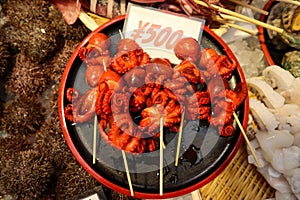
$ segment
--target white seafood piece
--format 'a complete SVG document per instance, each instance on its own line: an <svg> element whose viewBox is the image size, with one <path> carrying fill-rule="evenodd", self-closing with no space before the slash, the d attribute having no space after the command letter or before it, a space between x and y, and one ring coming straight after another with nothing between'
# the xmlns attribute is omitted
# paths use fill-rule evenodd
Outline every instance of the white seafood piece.
<svg viewBox="0 0 300 200"><path fill-rule="evenodd" d="M282 174L282 173L279 172L271 166L269 164L268 171L269 175L272 177L278 178L283 175Z"/></svg>
<svg viewBox="0 0 300 200"><path fill-rule="evenodd" d="M294 141L293 145L300 147L300 132L298 132L294 134Z"/></svg>
<svg viewBox="0 0 300 200"><path fill-rule="evenodd" d="M295 78L290 88L280 93L286 100L287 103L294 103L300 105L300 78L298 77L299 78Z"/></svg>
<svg viewBox="0 0 300 200"><path fill-rule="evenodd" d="M275 90L279 92L282 91L286 90L290 88L292 83L295 78L290 72L286 70L279 66L275 65L271 65L264 69L262 73L265 81Z"/></svg>
<svg viewBox="0 0 300 200"><path fill-rule="evenodd" d="M294 137L290 133L288 130L274 130L266 132L264 131L258 131L256 135L256 137L262 149L263 155L265 159L269 162L271 162L272 161L274 156L276 156L275 150L278 149L291 146L292 145L294 141Z"/></svg>
<svg viewBox="0 0 300 200"><path fill-rule="evenodd" d="M278 171L279 172L283 173L283 174L288 171L294 169L298 167L300 167L300 148L296 146L290 146L290 147L279 149L277 149L275 150L273 158L271 162L272 167Z"/></svg>
<svg viewBox="0 0 300 200"><path fill-rule="evenodd" d="M286 161L285 165L285 169L288 171L290 169L294 169L299 168L298 175L300 179L300 153L300 147L293 145L291 146L287 148L283 148L283 153ZM300 191L300 185L299 186L299 193ZM299 178L299 184L300 182L300 180Z"/></svg>
<svg viewBox="0 0 300 200"><path fill-rule="evenodd" d="M300 167L293 169L286 172L285 175L286 178L291 187L291 189L295 195L296 195L299 200L300 196Z"/></svg>
<svg viewBox="0 0 300 200"><path fill-rule="evenodd" d="M300 106L296 104L284 104L283 106L275 110L275 111L274 115L279 122L278 129L281 130L288 130L293 134L297 132L300 132Z"/></svg>
<svg viewBox="0 0 300 200"><path fill-rule="evenodd" d="M286 104L285 104L281 107L277 109L280 114L284 116L298 115L300 117L299 115L300 107L298 104L288 103Z"/></svg>
<svg viewBox="0 0 300 200"><path fill-rule="evenodd" d="M257 168L257 170L265 179L270 185L272 187L277 190L281 193L290 193L292 192L289 184L285 177L282 175L278 177L274 177L270 176L268 168L270 167L268 166L267 166L263 168Z"/></svg>
<svg viewBox="0 0 300 200"><path fill-rule="evenodd" d="M258 142L256 138L255 138L251 140L250 143L254 150L255 149L259 149L260 148L260 144ZM248 147L247 145L247 151L250 155L251 152Z"/></svg>
<svg viewBox="0 0 300 200"><path fill-rule="evenodd" d="M281 193L278 191L276 191L275 194L275 200L297 200L296 196L292 193L291 192L289 193Z"/></svg>
<svg viewBox="0 0 300 200"><path fill-rule="evenodd" d="M295 115L289 116L280 115L279 113L275 113L274 115L279 122L278 129L281 130L289 130L291 134L292 134L296 133L300 131L300 119L299 117Z"/></svg>
<svg viewBox="0 0 300 200"><path fill-rule="evenodd" d="M266 81L259 79L255 78L251 78L247 80L248 89L256 95L258 99L262 101L268 108L274 109L283 106L284 102L285 102L285 98L281 95L275 91L273 89Z"/></svg>
<svg viewBox="0 0 300 200"><path fill-rule="evenodd" d="M255 99L250 98L249 101L249 103L250 111L255 121L259 127L260 130L264 131L269 130L273 130L277 127L279 123L276 119L273 113L261 102Z"/></svg>

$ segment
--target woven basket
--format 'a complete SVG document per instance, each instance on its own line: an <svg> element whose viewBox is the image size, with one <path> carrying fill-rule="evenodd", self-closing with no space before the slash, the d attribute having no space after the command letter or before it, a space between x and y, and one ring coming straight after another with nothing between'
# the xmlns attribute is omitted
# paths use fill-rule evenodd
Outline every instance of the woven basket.
<svg viewBox="0 0 300 200"><path fill-rule="evenodd" d="M247 159L248 155L246 148L246 144L244 142L233 159L221 174L220 174L212 181L206 185L199 189L201 194L202 200L244 200L261 200L270 198L274 198L275 194L275 190L270 186L259 172L257 172L256 167L248 163ZM96 29L96 28L110 19L103 17L90 13L82 13L81 21L89 28L92 30Z"/></svg>
<svg viewBox="0 0 300 200"><path fill-rule="evenodd" d="M200 189L200 192L203 200L227 200L231 199L236 200L240 199L243 200L259 200L271 198L274 198L275 194L275 190L269 185L259 172L257 172L256 167L248 163L247 156L248 156L245 143L243 143L237 153L233 159L221 174L220 174L212 181Z"/></svg>

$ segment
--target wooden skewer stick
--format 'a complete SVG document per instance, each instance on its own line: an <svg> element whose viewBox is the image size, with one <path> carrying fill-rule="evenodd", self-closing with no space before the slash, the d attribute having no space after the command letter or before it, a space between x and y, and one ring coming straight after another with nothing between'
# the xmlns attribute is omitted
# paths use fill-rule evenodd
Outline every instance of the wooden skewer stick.
<svg viewBox="0 0 300 200"><path fill-rule="evenodd" d="M234 111L233 115L241 131L248 146L256 162L258 167L262 166L261 165L253 148L243 128L243 127L240 122L238 117Z"/></svg>
<svg viewBox="0 0 300 200"><path fill-rule="evenodd" d="M220 17L218 16L216 16L217 20L219 18L225 20L230 20L240 22L248 23L253 24L251 23L240 18L239 18L229 15L222 13L220 13Z"/></svg>
<svg viewBox="0 0 300 200"><path fill-rule="evenodd" d="M130 190L131 197L132 196L134 196L134 193L131 180L130 174L127 161L126 155L124 150L122 150L122 154L125 168L128 182Z"/></svg>
<svg viewBox="0 0 300 200"><path fill-rule="evenodd" d="M107 67L105 61L103 59L103 64L104 72L108 71L107 70Z"/></svg>
<svg viewBox="0 0 300 200"><path fill-rule="evenodd" d="M95 114L94 123L94 128L93 143L93 164L97 163L96 162L96 144L97 128L97 114ZM104 60L103 59L103 64L104 72L108 71L107 70L106 64Z"/></svg>
<svg viewBox="0 0 300 200"><path fill-rule="evenodd" d="M248 29L233 23L231 23L221 19L220 17L216 17L216 21L217 21L228 26L244 32L252 35L257 35L257 31L250 30Z"/></svg>
<svg viewBox="0 0 300 200"><path fill-rule="evenodd" d="M107 4L107 16L108 18L112 18L113 17L113 13L114 1L108 1Z"/></svg>
<svg viewBox="0 0 300 200"><path fill-rule="evenodd" d="M95 13L96 13L97 1L98 0L91 0L90 3L90 10Z"/></svg>
<svg viewBox="0 0 300 200"><path fill-rule="evenodd" d="M240 18L251 23L255 24L259 26L261 26L267 29L272 30L281 34L285 33L284 32L284 30L282 29L271 25L260 21L246 16L233 11L220 7L216 5L211 5L212 7L216 9L220 12L230 15L235 17ZM194 2L198 4L203 6L208 7L208 5L202 1L200 0L194 0Z"/></svg>
<svg viewBox="0 0 300 200"><path fill-rule="evenodd" d="M126 151L122 150L122 154L125 167L127 178L130 190L131 196L135 196L134 195L131 179L130 174L128 167L128 165L125 152ZM121 30L119 28L119 33L121 38L122 38L123 40L124 36ZM106 65L104 63L103 61L103 63L105 68L104 68L106 71Z"/></svg>
<svg viewBox="0 0 300 200"><path fill-rule="evenodd" d="M181 114L181 119L180 124L178 136L177 148L175 160L175 166L177 167L178 165L179 155L181 143L182 138L182 134L183 124L185 112L183 110L182 116Z"/></svg>
<svg viewBox="0 0 300 200"><path fill-rule="evenodd" d="M94 122L94 127L93 142L93 164L97 163L96 162L96 147L97 133L97 116L95 113Z"/></svg>
<svg viewBox="0 0 300 200"><path fill-rule="evenodd" d="M163 168L164 166L163 159L164 161L163 156L163 126L164 122L163 121L163 117L161 117L160 120L160 170L159 175L160 173L159 182L159 193L162 197L163 193Z"/></svg>
<svg viewBox="0 0 300 200"><path fill-rule="evenodd" d="M237 0L228 0L238 5L248 8L252 9L252 10L264 15L268 15L269 13L269 12L262 9L256 7L247 3Z"/></svg>
<svg viewBox="0 0 300 200"><path fill-rule="evenodd" d="M300 6L300 2L299 1L291 0L275 0L281 2L288 3Z"/></svg>
<svg viewBox="0 0 300 200"><path fill-rule="evenodd" d="M118 30L120 35L121 39L124 39L124 36L121 30L120 29Z"/></svg>
<svg viewBox="0 0 300 200"><path fill-rule="evenodd" d="M126 0L121 0L120 3L120 9L121 15L126 14Z"/></svg>

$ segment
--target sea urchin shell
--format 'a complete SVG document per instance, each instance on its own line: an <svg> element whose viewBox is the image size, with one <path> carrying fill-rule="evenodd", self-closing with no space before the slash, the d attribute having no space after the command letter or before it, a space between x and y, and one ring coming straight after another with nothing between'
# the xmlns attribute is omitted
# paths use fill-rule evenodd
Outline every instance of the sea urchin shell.
<svg viewBox="0 0 300 200"><path fill-rule="evenodd" d="M6 71L9 65L9 60L11 57L11 55L9 51L8 50L9 45L6 43L0 41L0 79L2 79L3 78Z"/></svg>
<svg viewBox="0 0 300 200"><path fill-rule="evenodd" d="M51 178L54 174L55 170L46 157L41 153L37 151L31 150L23 151L16 154L10 159L7 160L6 167L2 171L0 178L0 183L5 192L9 194L15 198L13 199L39 199L47 191L49 183L51 182Z"/></svg>
<svg viewBox="0 0 300 200"><path fill-rule="evenodd" d="M62 131L60 126L60 122L58 116L56 118L52 117L44 123L37 133L35 139L35 141L33 145L35 150L37 150L45 153L51 162L56 168L61 170L62 169L66 168L67 164L71 162L75 161L75 157L72 154L65 141L63 137Z"/></svg>
<svg viewBox="0 0 300 200"><path fill-rule="evenodd" d="M49 79L41 65L36 64L27 59L24 54L21 53L17 55L17 56L15 65L11 73L8 77L8 80L5 85L6 89L10 92L16 96L20 97L21 96L37 96L44 92L48 86L49 80Z"/></svg>
<svg viewBox="0 0 300 200"><path fill-rule="evenodd" d="M17 27L21 27L24 23L25 22L30 22L35 19L43 20L43 19L47 18L49 6L51 5L49 1L41 0L25 0L21 1L17 0L7 0L6 11L6 15L9 17L10 21L13 25Z"/></svg>
<svg viewBox="0 0 300 200"><path fill-rule="evenodd" d="M25 137L18 135L9 135L11 136L1 137L0 140L0 172L5 167L7 160L8 160L15 154L21 151L27 150L31 149L32 145L31 144L31 137Z"/></svg>
<svg viewBox="0 0 300 200"><path fill-rule="evenodd" d="M45 113L45 109L37 99L31 98L20 98L13 100L9 101L5 106L3 112L3 116L0 120L1 128L4 131L9 134L16 135L27 135L35 133L41 126L43 122L44 124L46 114Z"/></svg>
<svg viewBox="0 0 300 200"><path fill-rule="evenodd" d="M69 59L79 43L72 40L66 40L64 46L59 53L51 62L47 63L45 63L45 68L47 73L51 80L56 81L54 82L60 84L61 77L63 73Z"/></svg>
<svg viewBox="0 0 300 200"><path fill-rule="evenodd" d="M56 194L57 200L64 200L75 196L85 192L94 188L100 184L91 176L75 161L70 163L66 169L61 175L58 180L56 188Z"/></svg>

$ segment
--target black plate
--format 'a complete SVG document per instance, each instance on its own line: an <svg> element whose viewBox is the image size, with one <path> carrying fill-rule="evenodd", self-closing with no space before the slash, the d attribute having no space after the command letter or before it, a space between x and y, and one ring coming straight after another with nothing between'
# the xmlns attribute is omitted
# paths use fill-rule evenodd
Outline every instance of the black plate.
<svg viewBox="0 0 300 200"><path fill-rule="evenodd" d="M183 132L190 132L189 136L183 136L181 156L183 159L176 168L174 165L174 152L177 136L170 134L165 134L165 140L169 141L168 146L164 153L165 158L164 177L164 191L162 196L159 195L159 178L158 174L159 154L158 152L142 154L137 156L126 152L135 198L168 198L183 195L191 192L206 184L214 178L226 167L237 151L243 139L239 129L235 123L235 133L230 137L220 137L217 131L213 128L198 122L190 122ZM64 108L68 103L65 97L67 88L74 87L83 93L88 87L85 82L84 70L86 66L77 55L79 48L86 45L90 37L97 32L102 32L109 36L115 36L123 27L125 16L121 16L100 27L88 36L78 47L70 59L63 76L61 83L59 98L59 111L61 119L61 124L66 141L72 152L81 165L94 177L100 182L115 190L130 196L130 192L123 162L121 151L113 147L102 140L99 133L97 137L97 161L94 165L92 153L93 145L93 131L94 127L93 123L74 124L65 119L64 112ZM235 59L231 51L222 40L205 26L201 43L202 49L207 47L215 49L221 54L225 54L229 55ZM245 130L247 125L249 105L247 99L241 105L236 112ZM239 82L246 82L240 66L238 66L229 82L233 87ZM113 41L113 45L117 45L119 41ZM140 172L141 166L146 168ZM202 159L200 163L198 159Z"/></svg>

